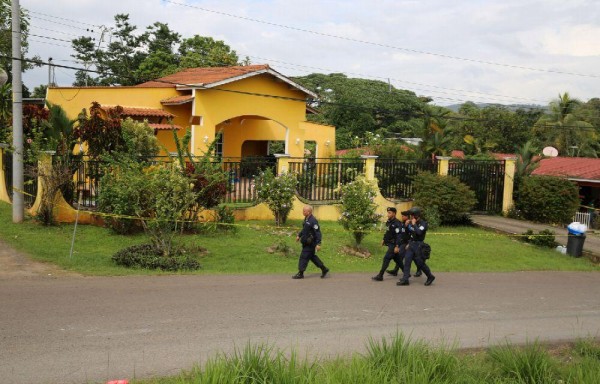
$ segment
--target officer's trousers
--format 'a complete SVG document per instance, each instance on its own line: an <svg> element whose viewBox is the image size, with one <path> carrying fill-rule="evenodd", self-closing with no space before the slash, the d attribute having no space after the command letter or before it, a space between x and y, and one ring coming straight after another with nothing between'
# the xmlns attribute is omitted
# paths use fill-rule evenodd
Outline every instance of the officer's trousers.
<svg viewBox="0 0 600 384"><path fill-rule="evenodd" d="M322 270L326 267L317 255L316 256L316 251L315 246L303 246L301 254L299 260L298 269L300 272L304 272L308 265L309 261L312 261L316 266Z"/></svg>
<svg viewBox="0 0 600 384"><path fill-rule="evenodd" d="M432 276L430 268L427 265L422 257L419 247L422 242L418 241L411 241L408 245L404 259L403 280L409 281L410 274L410 270L413 260L417 266L428 278Z"/></svg>
<svg viewBox="0 0 600 384"><path fill-rule="evenodd" d="M389 244L387 251L383 259L382 266L379 274L383 274L386 270L391 262L391 260L394 260L398 268L403 264L403 260L405 252L404 246L400 244L400 249L399 253L394 253L395 244Z"/></svg>

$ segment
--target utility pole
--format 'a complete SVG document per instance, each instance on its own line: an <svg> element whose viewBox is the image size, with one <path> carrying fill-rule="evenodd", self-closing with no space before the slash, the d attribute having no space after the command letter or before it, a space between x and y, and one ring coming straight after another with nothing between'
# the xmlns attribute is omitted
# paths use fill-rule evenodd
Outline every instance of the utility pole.
<svg viewBox="0 0 600 384"><path fill-rule="evenodd" d="M12 83L13 105L12 111L13 119L13 186L12 197L13 207L12 211L14 223L19 223L23 221L24 215L24 197L23 192L24 180L23 151L22 98L21 43L20 12L19 0L12 0Z"/></svg>

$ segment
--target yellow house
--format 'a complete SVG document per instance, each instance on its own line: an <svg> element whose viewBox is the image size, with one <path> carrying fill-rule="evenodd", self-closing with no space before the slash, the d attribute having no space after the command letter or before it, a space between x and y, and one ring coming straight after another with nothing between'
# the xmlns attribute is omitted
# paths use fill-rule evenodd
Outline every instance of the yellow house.
<svg viewBox="0 0 600 384"><path fill-rule="evenodd" d="M312 92L266 65L227 67L192 68L155 80L135 86L93 87L50 87L47 92L47 101L62 106L69 117L74 118L84 109L89 109L92 102L97 102L105 108L118 105L124 108L123 115L131 117L135 120L147 120L154 129L159 141L170 151L176 151L171 130L176 129L179 136L183 136L186 128L190 127L192 135L190 151L197 156L203 154L218 132L222 132L221 139L217 144L217 153L224 157L264 156L268 154L268 146L271 141L285 141L285 153L293 157L304 157L305 142L313 141L316 145L316 157L329 157L335 154L335 128L306 121L307 108L305 99L317 97Z"/></svg>

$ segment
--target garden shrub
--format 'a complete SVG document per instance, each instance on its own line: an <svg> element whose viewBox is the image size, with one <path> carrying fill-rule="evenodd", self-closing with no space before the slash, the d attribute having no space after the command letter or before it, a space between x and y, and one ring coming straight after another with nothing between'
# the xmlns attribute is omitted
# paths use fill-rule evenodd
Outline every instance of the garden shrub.
<svg viewBox="0 0 600 384"><path fill-rule="evenodd" d="M215 213L215 221L217 224L217 229L224 231L233 232L233 233L237 232L237 227L233 224L235 224L235 217L233 209L223 205L216 208Z"/></svg>
<svg viewBox="0 0 600 384"><path fill-rule="evenodd" d="M376 213L377 206L373 201L376 195L376 190L373 184L366 180L364 176L360 175L353 181L341 186L341 197L342 213L338 221L347 231L351 232L354 238L356 246L359 246L362 240L369 232L373 230L374 225L378 224L382 215Z"/></svg>
<svg viewBox="0 0 600 384"><path fill-rule="evenodd" d="M550 248L554 248L557 244L555 240L555 235L554 231L546 229L539 232L538 235L535 235L533 230L529 229L522 235L526 235L522 237L523 241L538 246Z"/></svg>
<svg viewBox="0 0 600 384"><path fill-rule="evenodd" d="M256 176L255 185L258 201L266 203L275 216L275 222L277 226L284 225L292 208L293 201L298 183L295 175L290 173L283 173L278 176L274 175L270 168Z"/></svg>
<svg viewBox="0 0 600 384"><path fill-rule="evenodd" d="M421 172L415 176L414 185L414 205L422 207L425 211L435 212L439 215L440 223L447 224L461 224L468 220L467 216L476 204L476 200L475 193L466 185L461 182L458 178L451 176L443 176L428 172ZM431 218L427 218L424 214L425 220L431 220Z"/></svg>
<svg viewBox="0 0 600 384"><path fill-rule="evenodd" d="M569 223L579 206L578 189L576 184L566 179L552 176L529 176L522 179L516 204L516 208L520 210L525 219L546 223Z"/></svg>
<svg viewBox="0 0 600 384"><path fill-rule="evenodd" d="M186 270L196 270L201 267L198 261L193 255L175 254L166 257L156 251L156 247L151 244L142 244L128 247L118 252L112 256L112 260L117 264L126 267L134 267L149 269L159 269L169 271Z"/></svg>

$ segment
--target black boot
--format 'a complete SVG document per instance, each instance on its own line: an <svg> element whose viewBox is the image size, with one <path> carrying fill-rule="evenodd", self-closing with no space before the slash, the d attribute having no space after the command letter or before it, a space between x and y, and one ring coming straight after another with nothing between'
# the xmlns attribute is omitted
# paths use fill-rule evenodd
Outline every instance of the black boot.
<svg viewBox="0 0 600 384"><path fill-rule="evenodd" d="M303 272L301 271L299 271L296 275L292 276L292 279L303 279L304 277Z"/></svg>
<svg viewBox="0 0 600 384"><path fill-rule="evenodd" d="M435 280L435 276L434 275L430 275L427 279L425 283L423 284L426 286L430 286L433 282Z"/></svg>
<svg viewBox="0 0 600 384"><path fill-rule="evenodd" d="M379 274L373 277L372 276L372 280L377 281L383 281L383 272L380 272Z"/></svg>
<svg viewBox="0 0 600 384"><path fill-rule="evenodd" d="M388 275L397 276L398 274L398 270L387 270L386 273L390 274Z"/></svg>
<svg viewBox="0 0 600 384"><path fill-rule="evenodd" d="M406 279L399 279L401 280L397 282L396 285L401 286L407 286L409 285L409 281Z"/></svg>
<svg viewBox="0 0 600 384"><path fill-rule="evenodd" d="M415 274L414 276L416 277L420 277L422 275L422 271L419 269L418 269Z"/></svg>
<svg viewBox="0 0 600 384"><path fill-rule="evenodd" d="M329 270L327 267L323 267L322 270L321 278L326 278L324 277L328 274Z"/></svg>

